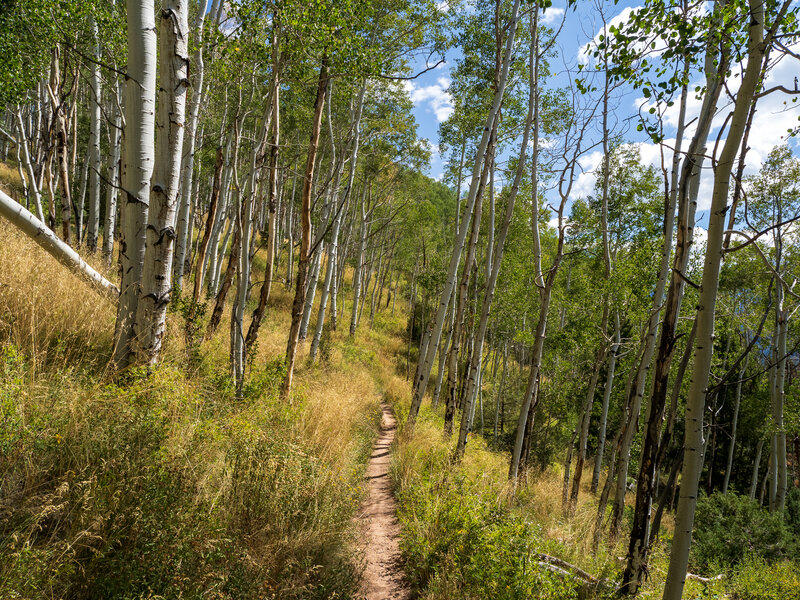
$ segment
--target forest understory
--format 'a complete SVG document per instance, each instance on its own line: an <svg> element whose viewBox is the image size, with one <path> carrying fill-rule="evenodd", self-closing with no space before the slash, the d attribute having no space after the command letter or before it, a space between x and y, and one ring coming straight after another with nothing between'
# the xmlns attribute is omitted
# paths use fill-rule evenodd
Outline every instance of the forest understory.
<svg viewBox="0 0 800 600"><path fill-rule="evenodd" d="M428 599L483 598L615 598L624 552L625 533L592 549L592 530L598 501L586 484L574 515L566 518L561 509L563 466L527 472L514 493L504 478L509 453L498 448L486 415L486 436L475 437L463 462L454 467L451 442L442 436L442 407L423 406L413 439L404 429L411 388L405 375L417 352L408 355L408 305L401 299L393 316L389 307L353 339L344 332L334 333L319 365L301 364L291 404L280 399L282 335L290 317L290 296L277 288L243 396L237 399L228 368L226 327L196 348L184 345L185 317L176 309L168 314L169 340L162 363L149 373L137 368L119 375L108 369L114 316L110 306L22 235L3 224L0 245L0 312L2 316L2 474L0 597L14 598L360 598L365 550L358 514L366 493L364 470L380 424L380 398L385 398L400 418L400 434L392 448L391 479L399 504L403 564L415 597ZM709 540L684 593L687 599L783 600L800 594L800 568L795 561L752 557L731 568L715 557L743 539ZM666 516L642 598L657 598L663 588L673 521ZM800 509L800 499L793 497L792 512ZM710 524L711 537L720 529Z"/></svg>
<svg viewBox="0 0 800 600"><path fill-rule="evenodd" d="M75 0L10 0L0 3L0 599L97 599L612 600L800 600L800 88L800 3L795 0L585 0Z"/></svg>

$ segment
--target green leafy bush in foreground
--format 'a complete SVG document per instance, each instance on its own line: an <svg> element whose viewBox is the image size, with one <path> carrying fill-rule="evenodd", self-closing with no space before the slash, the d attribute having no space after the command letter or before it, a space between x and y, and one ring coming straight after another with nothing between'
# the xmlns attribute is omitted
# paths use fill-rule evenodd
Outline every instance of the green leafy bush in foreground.
<svg viewBox="0 0 800 600"><path fill-rule="evenodd" d="M746 558L740 565L734 574L731 583L731 596L736 600L786 600L800 598L800 567L795 563L785 560L771 565L762 559Z"/></svg>
<svg viewBox="0 0 800 600"><path fill-rule="evenodd" d="M800 543L797 532L793 532L783 515L771 512L748 498L732 493L724 494L716 493L699 499L697 504L694 537L692 545L692 569L703 574L713 575L716 567L730 568L748 556L768 562L773 562L785 557L793 557L800 548Z"/></svg>
<svg viewBox="0 0 800 600"><path fill-rule="evenodd" d="M401 549L406 559L407 572L415 587L424 592L424 598L490 598L494 600L537 599L569 599L586 597L584 582L569 575L555 573L539 564L536 554L543 550L542 536L535 525L514 514L487 495L480 494L463 474L442 467L447 457L435 449L426 454L415 454L418 469L399 492L399 519L403 527ZM592 598L601 596L593 591Z"/></svg>

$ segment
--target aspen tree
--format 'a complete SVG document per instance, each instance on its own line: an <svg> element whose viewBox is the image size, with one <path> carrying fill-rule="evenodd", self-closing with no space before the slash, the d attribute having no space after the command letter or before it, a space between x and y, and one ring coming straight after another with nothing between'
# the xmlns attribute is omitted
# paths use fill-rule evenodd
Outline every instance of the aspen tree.
<svg viewBox="0 0 800 600"><path fill-rule="evenodd" d="M520 0L515 0L507 26L507 40L497 89L483 129L481 140L475 152L471 183L464 214L462 218L447 272L447 276L434 320L431 341L425 356L420 358L422 365L418 380L414 380L412 401L410 407L407 425L413 428L425 392L435 356L440 340L445 318L455 283L455 279L468 228L469 219L471 218L481 179L480 175L483 162L505 91L519 18Z"/></svg>
<svg viewBox="0 0 800 600"><path fill-rule="evenodd" d="M89 154L87 162L89 169L89 212L87 238L86 243L89 251L96 252L100 226L100 170L101 166L100 143L101 93L100 68L98 63L101 56L97 22L92 16L91 23L94 45L94 61L90 63L90 83L91 91ZM77 231L80 233L80 223Z"/></svg>
<svg viewBox="0 0 800 600"><path fill-rule="evenodd" d="M310 246L311 224L310 220L312 185L316 163L323 108L327 93L329 74L329 57L325 53L321 60L313 115L311 135L309 144L302 192L300 217L301 233L295 295L292 310L292 319L287 343L286 358L287 371L281 386L281 394L286 398L290 390L292 381L300 328L305 298L305 286L308 268Z"/></svg>
<svg viewBox="0 0 800 600"><path fill-rule="evenodd" d="M680 600L685 584L699 482L703 460L703 415L713 353L715 314L726 212L731 171L741 142L751 104L754 100L765 55L765 7L762 0L749 0L746 66L736 98L728 132L717 162L709 218L708 237L697 311L697 332L690 387L686 405L684 454L680 496L676 517L675 532L666 583L663 595L664 600ZM788 0L779 7L773 28L767 36L772 36L789 6Z"/></svg>
<svg viewBox="0 0 800 600"><path fill-rule="evenodd" d="M154 2L150 0L135 2L128 0L127 5L128 52L125 90L125 148L122 185L124 191L121 212L120 263L120 298L117 315L114 352L114 361L118 367L126 367L131 363L134 340L138 334L136 319L145 250L145 238L150 196L150 182L154 164L154 148L157 50Z"/></svg>

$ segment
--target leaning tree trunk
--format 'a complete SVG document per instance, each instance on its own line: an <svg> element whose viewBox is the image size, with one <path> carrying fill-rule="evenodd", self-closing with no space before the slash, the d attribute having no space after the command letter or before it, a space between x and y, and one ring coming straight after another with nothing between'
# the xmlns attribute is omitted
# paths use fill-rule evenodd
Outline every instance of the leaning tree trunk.
<svg viewBox="0 0 800 600"><path fill-rule="evenodd" d="M0 215L10 222L62 264L93 287L102 295L115 303L119 300L119 289L89 265L67 244L61 240L39 219L10 197L0 190Z"/></svg>
<svg viewBox="0 0 800 600"><path fill-rule="evenodd" d="M751 102L755 101L755 95L764 56L764 5L762 0L749 0L749 26L747 63L736 98L727 136L716 166L709 219L707 246L697 312L697 330L690 388L686 404L684 458L681 479L681 487L668 573L663 596L664 600L680 600L685 583L692 535L699 480L703 463L703 415L712 359L716 304L722 255L722 246L731 170L742 139ZM788 0L782 10L788 8Z"/></svg>
<svg viewBox="0 0 800 600"><path fill-rule="evenodd" d="M451 257L441 297L434 321L431 341L425 356L421 358L422 366L418 380L414 380L414 391L406 425L412 430L427 388L427 384L438 347L463 248L467 231L467 225L471 217L477 194L482 164L502 101L509 72L519 16L520 0L515 0L507 27L507 40L497 89L486 121L481 139L475 153L472 177L465 210Z"/></svg>
<svg viewBox="0 0 800 600"><path fill-rule="evenodd" d="M128 50L128 68L125 92L125 157L123 185L122 225L120 243L120 299L118 307L113 358L118 367L126 367L132 360L133 341L138 333L135 320L137 310L145 249L145 234L150 194L150 179L153 172L157 54L154 0L128 1L127 5Z"/></svg>
<svg viewBox="0 0 800 600"><path fill-rule="evenodd" d="M301 224L301 239L298 262L295 296L292 309L292 319L287 343L286 360L287 371L281 386L281 395L287 398L291 388L293 373L299 338L300 322L302 318L305 299L305 287L309 260L311 225L310 219L312 186L321 127L323 106L325 102L329 79L328 70L328 56L324 55L322 59L319 74L317 91L314 108L311 136L309 144L306 167L303 184L300 220Z"/></svg>

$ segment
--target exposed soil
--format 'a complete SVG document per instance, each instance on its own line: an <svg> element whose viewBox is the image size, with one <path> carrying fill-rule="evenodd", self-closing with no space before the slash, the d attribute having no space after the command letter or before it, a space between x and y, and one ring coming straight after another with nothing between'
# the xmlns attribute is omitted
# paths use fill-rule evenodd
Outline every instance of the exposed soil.
<svg viewBox="0 0 800 600"><path fill-rule="evenodd" d="M360 597L369 600L407 600L411 598L411 590L405 578L399 546L400 528L396 514L397 504L392 492L389 474L391 455L391 446L396 430L396 421L387 404L382 402L382 419L380 435L375 444L367 469L365 477L369 487L369 496L362 508L360 517L363 521L365 537L365 558L366 564Z"/></svg>

